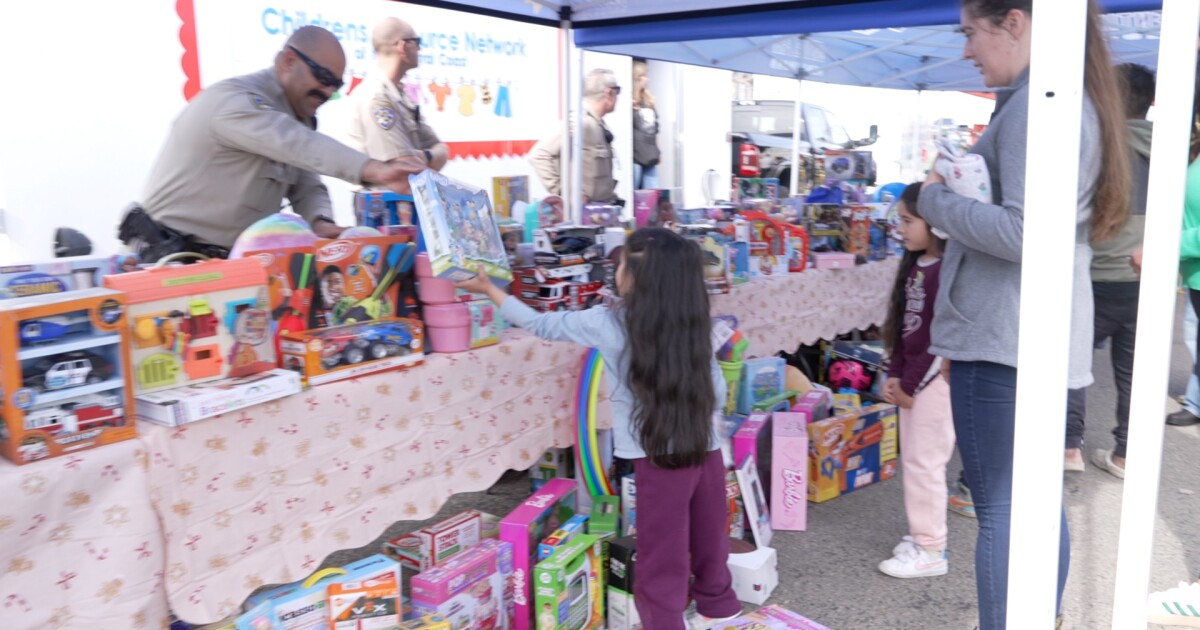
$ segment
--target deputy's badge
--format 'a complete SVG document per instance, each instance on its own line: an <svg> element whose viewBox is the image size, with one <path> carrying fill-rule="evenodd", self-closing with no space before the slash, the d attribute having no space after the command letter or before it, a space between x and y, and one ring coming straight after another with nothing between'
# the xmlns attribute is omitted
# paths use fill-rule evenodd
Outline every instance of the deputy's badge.
<svg viewBox="0 0 1200 630"><path fill-rule="evenodd" d="M263 97L254 93L248 93L247 95L253 107L259 110L267 110L271 109L269 102Z"/></svg>
<svg viewBox="0 0 1200 630"><path fill-rule="evenodd" d="M387 106L376 108L374 114L374 118L378 126L385 131L389 130L397 123L397 115L395 110Z"/></svg>

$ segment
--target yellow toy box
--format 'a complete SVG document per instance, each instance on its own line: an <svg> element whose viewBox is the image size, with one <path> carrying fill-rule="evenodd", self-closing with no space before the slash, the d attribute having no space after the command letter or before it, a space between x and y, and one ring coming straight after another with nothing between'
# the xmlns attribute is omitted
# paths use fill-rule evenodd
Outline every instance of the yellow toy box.
<svg viewBox="0 0 1200 630"><path fill-rule="evenodd" d="M275 345L271 337L272 319L268 310L267 273L257 259L209 260L190 265L158 267L142 271L106 276L104 282L107 287L125 292L129 311L126 319L131 341L131 367L136 395L200 382L259 373L276 367Z"/></svg>
<svg viewBox="0 0 1200 630"><path fill-rule="evenodd" d="M808 500L818 503L829 500L863 487L894 477L898 467L898 424L897 407L886 404L877 404L861 410L814 422L808 425L809 449L809 467Z"/></svg>
<svg viewBox="0 0 1200 630"><path fill-rule="evenodd" d="M0 410L0 453L18 465L135 437L136 431L132 418L133 403L130 379L125 296L117 291L99 288L0 300L0 387L4 393Z"/></svg>

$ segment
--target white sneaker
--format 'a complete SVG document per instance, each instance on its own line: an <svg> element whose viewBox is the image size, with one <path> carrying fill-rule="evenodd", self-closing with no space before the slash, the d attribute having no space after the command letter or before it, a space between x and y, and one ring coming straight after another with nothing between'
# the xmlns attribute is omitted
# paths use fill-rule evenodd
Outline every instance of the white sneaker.
<svg viewBox="0 0 1200 630"><path fill-rule="evenodd" d="M913 537L910 535L904 535L899 543L892 549L893 556L900 556L906 554L910 548L918 548Z"/></svg>
<svg viewBox="0 0 1200 630"><path fill-rule="evenodd" d="M1149 594L1147 602L1147 621L1158 624L1200 628L1200 583L1196 582L1189 583L1181 582L1178 587L1163 591Z"/></svg>
<svg viewBox="0 0 1200 630"><path fill-rule="evenodd" d="M708 630L728 621L738 618L741 614L740 612L732 616L720 618L711 618L697 612L685 611L684 617L685 625L689 630Z"/></svg>
<svg viewBox="0 0 1200 630"><path fill-rule="evenodd" d="M948 561L945 551L935 552L927 551L914 543L908 548L891 558L880 563L878 569L886 575L898 578L914 578L946 575L948 569Z"/></svg>

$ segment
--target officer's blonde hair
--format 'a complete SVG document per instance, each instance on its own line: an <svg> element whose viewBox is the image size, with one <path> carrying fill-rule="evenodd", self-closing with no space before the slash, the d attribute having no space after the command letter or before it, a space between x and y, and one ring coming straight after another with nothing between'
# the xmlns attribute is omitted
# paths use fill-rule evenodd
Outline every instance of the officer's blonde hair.
<svg viewBox="0 0 1200 630"><path fill-rule="evenodd" d="M607 89L614 87L618 85L615 75L612 70L604 69L593 69L587 73L585 79L583 96L585 100L592 102L598 101L603 98Z"/></svg>

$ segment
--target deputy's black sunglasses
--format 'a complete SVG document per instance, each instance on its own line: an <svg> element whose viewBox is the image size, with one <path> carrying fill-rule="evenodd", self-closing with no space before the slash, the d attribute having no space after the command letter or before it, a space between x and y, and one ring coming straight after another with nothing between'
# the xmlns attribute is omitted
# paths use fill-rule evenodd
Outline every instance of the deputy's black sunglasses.
<svg viewBox="0 0 1200 630"><path fill-rule="evenodd" d="M343 80L328 69L322 66L293 46L289 45L287 47L299 57L308 67L316 80L323 85L327 87L331 87L336 90L340 89L344 84Z"/></svg>

